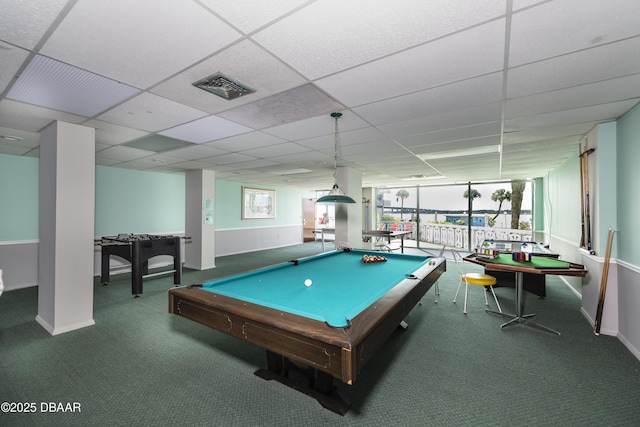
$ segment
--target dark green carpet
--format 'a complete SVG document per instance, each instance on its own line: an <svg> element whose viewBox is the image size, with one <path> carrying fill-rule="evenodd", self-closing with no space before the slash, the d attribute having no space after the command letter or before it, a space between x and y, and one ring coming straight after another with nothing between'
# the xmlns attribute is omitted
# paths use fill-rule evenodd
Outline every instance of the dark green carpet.
<svg viewBox="0 0 640 427"><path fill-rule="evenodd" d="M563 333L557 336L520 325L501 330L502 318L485 313L482 289L471 287L468 315L462 313L463 298L456 304L451 303L458 280L452 260L447 274L440 279L440 303L434 304L433 288L407 318L408 330L398 330L365 368L353 386L338 384L353 397L354 405L344 418L322 408L316 401L278 383L262 380L252 373L264 364L263 350L167 312L167 289L172 286L172 275L145 280L143 298L131 298L129 274L114 276L110 285L102 286L95 280L94 326L52 337L34 321L37 311L37 288L7 292L0 297L0 402L36 402L37 414L0 413L0 426L91 425L153 426L164 425L251 426L430 426L539 426L543 425L608 426L640 426L640 363L615 337L596 336L580 312L580 302L557 277L547 277L547 299L526 294L526 312L536 312L538 321ZM320 243L309 243L293 247L219 258L216 269L201 272L185 270L184 285L320 252ZM81 403L81 413L40 413L41 402ZM499 288L497 292L504 310L513 311L513 289Z"/></svg>

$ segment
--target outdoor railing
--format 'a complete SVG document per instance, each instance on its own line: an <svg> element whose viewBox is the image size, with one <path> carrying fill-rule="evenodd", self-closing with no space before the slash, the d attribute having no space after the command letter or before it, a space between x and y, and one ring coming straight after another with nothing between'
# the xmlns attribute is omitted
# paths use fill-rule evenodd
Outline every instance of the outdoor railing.
<svg viewBox="0 0 640 427"><path fill-rule="evenodd" d="M467 225L440 224L429 224L419 225L419 240L426 243L446 246L451 248L469 250L468 246L469 240L469 229ZM471 245L473 250L485 240L489 239L500 240L523 241L532 241L532 232L529 230L521 230L491 227L471 226ZM383 222L383 230L394 231L411 231L405 238L411 240L417 240L416 226L415 222Z"/></svg>

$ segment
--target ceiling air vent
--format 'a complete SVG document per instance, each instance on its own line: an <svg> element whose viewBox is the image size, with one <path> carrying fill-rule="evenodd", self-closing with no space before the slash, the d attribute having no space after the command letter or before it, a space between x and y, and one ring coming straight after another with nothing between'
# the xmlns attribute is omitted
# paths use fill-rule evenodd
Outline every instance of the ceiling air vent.
<svg viewBox="0 0 640 427"><path fill-rule="evenodd" d="M224 74L220 72L218 72L212 75L193 83L194 86L226 99L231 100L247 94L254 93L257 91L256 90Z"/></svg>

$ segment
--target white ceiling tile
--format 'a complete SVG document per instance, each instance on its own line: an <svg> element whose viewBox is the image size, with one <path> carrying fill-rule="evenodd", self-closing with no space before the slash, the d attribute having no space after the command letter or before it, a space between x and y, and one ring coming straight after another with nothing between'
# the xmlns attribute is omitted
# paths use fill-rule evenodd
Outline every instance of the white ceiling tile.
<svg viewBox="0 0 640 427"><path fill-rule="evenodd" d="M96 142L95 145L95 150L96 152L104 150L112 146L112 144L108 144Z"/></svg>
<svg viewBox="0 0 640 427"><path fill-rule="evenodd" d="M168 166L171 164L175 164L180 163L184 161L183 159L175 159L161 158L157 156L151 156L139 159L125 162L118 163L116 167L122 168L140 170L148 170L164 166Z"/></svg>
<svg viewBox="0 0 640 427"><path fill-rule="evenodd" d="M32 0L28 1L2 1L2 13L0 13L0 39L4 40L27 49L32 49L36 46L62 10L67 2L67 0Z"/></svg>
<svg viewBox="0 0 640 427"><path fill-rule="evenodd" d="M420 144L416 141L415 145L410 145L410 151L418 155L447 151L471 149L481 147L498 147L500 144L500 136L489 136L479 137L460 140L444 141L433 141Z"/></svg>
<svg viewBox="0 0 640 427"><path fill-rule="evenodd" d="M148 170L151 171L149 172L177 175L184 175L185 171L183 168L179 168L172 165L164 165L162 166L156 167Z"/></svg>
<svg viewBox="0 0 640 427"><path fill-rule="evenodd" d="M208 142L252 131L252 129L237 123L215 116L209 116L165 130L159 133L162 135L195 143L201 143Z"/></svg>
<svg viewBox="0 0 640 427"><path fill-rule="evenodd" d="M111 147L96 153L96 158L121 161L129 161L145 157L156 154L156 153L144 150L137 149L128 147L116 146Z"/></svg>
<svg viewBox="0 0 640 427"><path fill-rule="evenodd" d="M576 137L562 137L543 140L537 140L533 143L508 144L504 145L502 153L503 155L503 163L511 168L515 164L521 164L529 162L532 156L538 156L547 157L550 150L556 151L560 150L564 151L568 154L576 154L578 151L580 138Z"/></svg>
<svg viewBox="0 0 640 427"><path fill-rule="evenodd" d="M182 159L195 160L202 158L210 157L218 155L227 154L227 151L208 146L200 145L192 146L186 148L182 148L165 152L163 154L171 156Z"/></svg>
<svg viewBox="0 0 640 427"><path fill-rule="evenodd" d="M548 0L513 0L513 10L516 11L533 5L538 4L546 3Z"/></svg>
<svg viewBox="0 0 640 427"><path fill-rule="evenodd" d="M252 156L258 158L270 158L274 157L277 158L281 156L286 155L310 151L310 149L301 145L294 143L287 142L282 144L268 146L268 147L259 148L243 151L242 154Z"/></svg>
<svg viewBox="0 0 640 427"><path fill-rule="evenodd" d="M264 98L291 88L304 84L305 80L290 68L267 52L250 41L245 40L196 65L151 89L151 92L191 106L213 114ZM211 75L217 72L221 72L255 89L255 93L247 95L231 100L227 100L193 86L193 83Z"/></svg>
<svg viewBox="0 0 640 427"><path fill-rule="evenodd" d="M97 143L112 145L117 145L122 143L149 135L149 133L147 132L134 129L96 120L90 120L82 123L83 126L91 127L96 130L95 137Z"/></svg>
<svg viewBox="0 0 640 427"><path fill-rule="evenodd" d="M179 163L175 163L168 166L170 167L186 169L193 170L207 169L212 168L213 164L204 160L200 161L190 161Z"/></svg>
<svg viewBox="0 0 640 427"><path fill-rule="evenodd" d="M257 160L252 160L244 162L233 163L229 168L236 169L255 169L269 167L274 166L280 164L274 161L263 159L255 159Z"/></svg>
<svg viewBox="0 0 640 427"><path fill-rule="evenodd" d="M365 156L374 155L379 158L381 157L387 160L391 158L407 156L408 151L402 148L392 141L388 140L381 140L379 141L372 141L365 143L351 145L339 148L338 152L338 156L346 160L353 161L360 156Z"/></svg>
<svg viewBox="0 0 640 427"><path fill-rule="evenodd" d="M640 73L640 37L631 39L585 50L574 53L514 68L509 70L507 92L507 97L512 98L566 88Z"/></svg>
<svg viewBox="0 0 640 427"><path fill-rule="evenodd" d="M415 118L421 118L425 116L438 115L448 112L470 108L476 106L499 102L502 98L503 73L500 72L466 80L431 89L421 91L353 108L354 112L361 116L370 123L376 125L383 125L389 123L400 123Z"/></svg>
<svg viewBox="0 0 640 427"><path fill-rule="evenodd" d="M325 135L333 135L335 131L335 119L329 114L318 116L262 130L266 133L271 134L290 141L294 141L304 139ZM356 115L343 111L343 115L338 120L338 131L341 133L351 130L363 128L367 126L366 122Z"/></svg>
<svg viewBox="0 0 640 427"><path fill-rule="evenodd" d="M502 109L502 103L494 103L462 110L447 112L409 120L405 121L398 121L387 125L379 126L379 129L389 136L396 138L403 137L459 127L501 121Z"/></svg>
<svg viewBox="0 0 640 427"><path fill-rule="evenodd" d="M204 144L205 145L214 147L231 152L238 152L282 143L286 140L259 131L255 131L231 137L217 140L213 142Z"/></svg>
<svg viewBox="0 0 640 427"><path fill-rule="evenodd" d="M470 140L488 137L495 139L497 136L498 142L501 129L501 122L486 123L443 130L397 138L399 143L407 147L412 147L426 145L436 144L453 141Z"/></svg>
<svg viewBox="0 0 640 427"><path fill-rule="evenodd" d="M640 7L636 1L623 0L595 1L573 0L553 1L514 14L512 20L509 61L511 67L580 50L640 35Z"/></svg>
<svg viewBox="0 0 640 427"><path fill-rule="evenodd" d="M0 75L0 93L4 92L5 88L13 81L23 63L29 54L29 52L14 46L0 42L0 65L2 63Z"/></svg>
<svg viewBox="0 0 640 427"><path fill-rule="evenodd" d="M118 164L121 163L121 160L103 158L96 156L95 163L98 166L113 166Z"/></svg>
<svg viewBox="0 0 640 427"><path fill-rule="evenodd" d="M266 2L262 0L246 0L241 2L224 0L201 0L202 3L215 13L228 21L233 25L246 33L253 31L308 2L308 0L279 0L276 2Z"/></svg>
<svg viewBox="0 0 640 427"><path fill-rule="evenodd" d="M142 93L142 94L104 113L97 117L98 120L151 132L155 132L176 126L189 121L195 120L207 115L206 113L201 111L149 93Z"/></svg>
<svg viewBox="0 0 640 427"><path fill-rule="evenodd" d="M357 129L346 131L339 130L338 135L338 143L340 147L348 146L354 144L359 144L372 141L378 141L387 138L383 133L376 129L371 127L367 127L365 128ZM334 139L332 134L332 140Z"/></svg>
<svg viewBox="0 0 640 427"><path fill-rule="evenodd" d="M325 135L306 139L298 140L297 143L311 149L318 150L333 150L335 145L335 138L334 133L330 135ZM339 140L339 147L346 145Z"/></svg>
<svg viewBox="0 0 640 427"><path fill-rule="evenodd" d="M58 120L76 124L80 123L86 120L84 117L50 109L7 99L0 100L0 126L9 128L18 129L34 132L38 132L53 121Z"/></svg>
<svg viewBox="0 0 640 427"><path fill-rule="evenodd" d="M524 118L509 119L505 121L505 128L510 131L530 128L555 126L596 121L604 121L613 120L628 111L640 101L640 98L629 100L568 110L531 116Z"/></svg>
<svg viewBox="0 0 640 427"><path fill-rule="evenodd" d="M311 151L282 155L276 158L271 158L271 160L277 161L283 164L300 163L302 167L311 163L316 163L320 162L324 166L328 167L333 165L333 153L330 155L317 151L312 151Z"/></svg>
<svg viewBox="0 0 640 427"><path fill-rule="evenodd" d="M598 122L586 122L567 125L554 126L516 131L508 129L504 135L503 140L503 144L511 144L534 143L540 140L546 140L554 138L565 138L569 137L580 138L591 130Z"/></svg>
<svg viewBox="0 0 640 427"><path fill-rule="evenodd" d="M39 146L40 135L36 132L32 132L21 130L12 129L3 127L0 127L0 136L18 137L21 140L13 141L1 138L0 139L0 144L5 145L20 147L30 149L35 148Z"/></svg>
<svg viewBox="0 0 640 427"><path fill-rule="evenodd" d="M504 19L500 19L384 58L319 80L315 83L347 107L352 107L417 91L443 85L470 78L499 71L504 68L504 41L505 23Z"/></svg>
<svg viewBox="0 0 640 427"><path fill-rule="evenodd" d="M375 168L382 167L388 172L396 173L404 168L408 164L414 166L424 167L427 168L428 166L422 161L418 159L414 156L405 154L404 156L401 155L386 159L383 160L379 158L375 159L372 157L362 157L367 163L370 167ZM387 167L389 168L387 171Z"/></svg>
<svg viewBox="0 0 640 427"><path fill-rule="evenodd" d="M334 111L342 110L344 107L311 84L306 84L256 101L221 113L220 116L256 129L261 129L293 122L330 113Z"/></svg>
<svg viewBox="0 0 640 427"><path fill-rule="evenodd" d="M80 0L70 11L44 45L41 53L139 88L145 89L187 67L237 39L241 34L193 1L145 0L122 2L84 1ZM131 37L134 32L136 41L131 43Z"/></svg>
<svg viewBox="0 0 640 427"><path fill-rule="evenodd" d="M343 147L356 144L361 144L366 142L382 140L386 138L384 134L376 129L371 127L365 128L346 131L339 131L338 136L338 147ZM312 138L298 140L297 143L311 149L320 150L329 150L333 151L335 144L335 133Z"/></svg>
<svg viewBox="0 0 640 427"><path fill-rule="evenodd" d="M459 170L462 171L470 167L482 168L484 166L483 162L492 163L498 163L500 158L500 153L488 153L486 154L477 154L473 155L439 159L432 160L428 160L428 163L437 169ZM492 169L496 166L494 165Z"/></svg>
<svg viewBox="0 0 640 427"><path fill-rule="evenodd" d="M216 170L216 178L273 186L294 186L310 190L332 186L335 120L329 113L336 110L344 114L338 121L338 164L362 172L364 185L412 185L419 181L405 181L412 175L443 175L442 179L427 184L543 176L576 153L578 141L599 123L621 116L640 101L640 29L633 1L589 2L573 0L408 0L391 4L380 0L283 0L279 2L202 0L137 0L127 3L76 0L64 2L38 0L5 2L0 19L0 131L26 136L22 143L0 143L0 152L38 158L39 131L56 119L96 128L96 164L174 174L194 169ZM5 98L34 57L42 57L147 92L120 102L97 118L82 113L71 114ZM194 87L191 83L220 71L257 89L256 93L228 101ZM494 146L503 143L502 161L475 157L439 162L437 171L416 156L437 150ZM319 113L314 100L304 95L294 100L285 96L288 90L307 87L338 104ZM235 114L233 121L244 133L231 136L218 124L223 114ZM56 95L58 101L76 96L80 86L72 84ZM170 140L191 145L191 150L180 151ZM247 121L263 127L257 132ZM184 133L159 136L162 131ZM199 141L199 146L181 137Z"/></svg>
<svg viewBox="0 0 640 427"><path fill-rule="evenodd" d="M538 114L612 102L632 98L640 97L640 73L630 76L577 86L550 92L507 100L505 110L505 118L511 118Z"/></svg>
<svg viewBox="0 0 640 427"><path fill-rule="evenodd" d="M434 0L427 2L420 0L409 0L395 3L391 8L387 2L367 0L353 0L346 2L338 0L316 2L258 33L255 39L310 79L315 79L423 43L503 15L506 10L505 1L490 1Z"/></svg>
<svg viewBox="0 0 640 427"><path fill-rule="evenodd" d="M143 159L151 161L154 163L154 167L161 165L169 165L183 162L184 160L183 158L173 157L171 153L165 154L155 154Z"/></svg>
<svg viewBox="0 0 640 427"><path fill-rule="evenodd" d="M203 159L215 165L224 165L255 160L255 157L242 154L238 153L230 153L226 154L215 156Z"/></svg>

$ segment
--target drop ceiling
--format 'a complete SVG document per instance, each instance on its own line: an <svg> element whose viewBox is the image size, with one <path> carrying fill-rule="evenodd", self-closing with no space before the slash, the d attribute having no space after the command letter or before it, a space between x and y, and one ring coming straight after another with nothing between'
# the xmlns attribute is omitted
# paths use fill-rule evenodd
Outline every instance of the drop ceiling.
<svg viewBox="0 0 640 427"><path fill-rule="evenodd" d="M309 189L329 189L333 183L334 122L329 113L340 110L338 164L361 171L364 186L382 186L506 180L544 176L578 152L579 140L597 124L618 119L640 102L640 8L636 0L407 0L392 4L376 0L281 0L277 1L147 0L100 2L88 0L33 0L29 2L4 2L0 22L0 135L19 139L0 139L0 154L39 157L39 131L55 120L96 128L96 165L178 174L194 169L214 170L218 179ZM255 90L229 100L195 87L194 83L219 72Z"/></svg>

